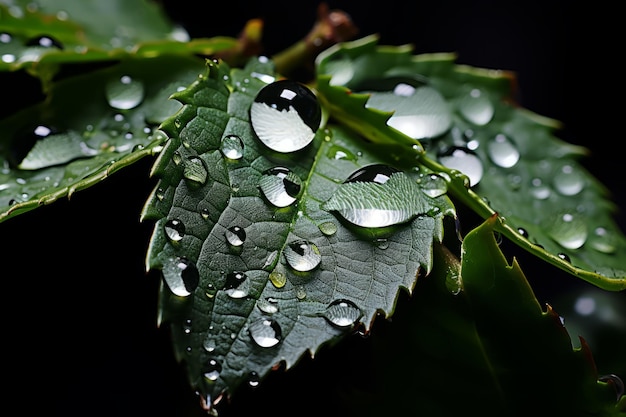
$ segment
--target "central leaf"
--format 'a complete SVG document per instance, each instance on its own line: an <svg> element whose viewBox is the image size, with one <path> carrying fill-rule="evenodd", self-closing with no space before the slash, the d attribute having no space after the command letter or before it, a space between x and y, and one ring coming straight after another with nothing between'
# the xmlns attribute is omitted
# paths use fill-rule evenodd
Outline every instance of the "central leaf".
<svg viewBox="0 0 626 417"><path fill-rule="evenodd" d="M432 264L432 242L442 240L444 215L454 215L454 209L434 174L397 156L388 144L385 153L344 129L321 125L317 98L303 85L277 78L271 61L253 58L244 69L230 69L226 64L209 61L206 73L185 90L172 96L183 104L182 109L160 127L170 136L152 171L160 179L141 216L156 222L147 257L147 267L161 271L163 276L160 305L162 322L170 325L178 359L186 364L191 385L199 392L206 407L211 408L224 394L232 394L240 384L259 380L278 365L293 366L306 351L312 354L323 344L361 328L367 331L377 313L392 314L399 289L412 290L419 270L429 271ZM344 211L355 207L377 211L379 199L367 198L381 185L383 194L403 194L389 208L406 214L396 220L373 226L351 222ZM394 173L387 184L380 184L376 176L369 178L372 170ZM282 143L290 138L285 132L295 133L297 143Z"/></svg>

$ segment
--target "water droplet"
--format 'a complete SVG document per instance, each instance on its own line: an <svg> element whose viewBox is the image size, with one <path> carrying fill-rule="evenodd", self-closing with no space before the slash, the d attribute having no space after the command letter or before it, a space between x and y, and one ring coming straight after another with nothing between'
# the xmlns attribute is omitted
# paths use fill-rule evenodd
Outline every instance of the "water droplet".
<svg viewBox="0 0 626 417"><path fill-rule="evenodd" d="M361 316L362 314L361 310L350 300L339 299L332 302L328 305L322 315L333 325L339 327L346 327L354 325Z"/></svg>
<svg viewBox="0 0 626 417"><path fill-rule="evenodd" d="M335 145L329 147L326 155L330 159L336 160L340 160L357 161L357 156L349 150L342 147Z"/></svg>
<svg viewBox="0 0 626 417"><path fill-rule="evenodd" d="M392 175L400 171L390 166L382 164L371 164L359 169L354 172L344 181L345 183L358 182L372 182L380 184L386 183Z"/></svg>
<svg viewBox="0 0 626 417"><path fill-rule="evenodd" d="M551 237L558 243L565 248L570 249L578 249L586 242L588 234L585 222L579 217L570 213L565 213L557 216L552 223L547 224L547 230Z"/></svg>
<svg viewBox="0 0 626 417"><path fill-rule="evenodd" d="M321 262L321 255L316 245L304 240L299 240L289 244L285 249L284 254L287 262L295 271L306 272L315 269Z"/></svg>
<svg viewBox="0 0 626 417"><path fill-rule="evenodd" d="M596 250L600 252L609 254L615 252L617 247L617 235L611 232L603 227L597 227L594 231L589 240L590 245Z"/></svg>
<svg viewBox="0 0 626 417"><path fill-rule="evenodd" d="M240 272L232 272L227 275L224 289L227 294L232 298L238 298L236 299L247 297L248 295L249 287L248 289L249 284L246 273Z"/></svg>
<svg viewBox="0 0 626 417"><path fill-rule="evenodd" d="M223 138L221 144L221 151L224 156L229 159L234 160L238 160L243 157L244 145L242 140L239 136L235 135L228 135Z"/></svg>
<svg viewBox="0 0 626 417"><path fill-rule="evenodd" d="M272 271L269 276L269 278L273 285L277 288L281 288L285 286L286 282L286 276L284 273L277 271Z"/></svg>
<svg viewBox="0 0 626 417"><path fill-rule="evenodd" d="M235 247L239 247L243 245L246 239L246 234L245 229L238 226L234 226L227 229L224 234L227 241L230 245Z"/></svg>
<svg viewBox="0 0 626 417"><path fill-rule="evenodd" d="M170 241L175 242L179 242L184 237L185 233L185 226L183 222L177 219L170 219L165 223L164 228L166 234Z"/></svg>
<svg viewBox="0 0 626 417"><path fill-rule="evenodd" d="M210 335L207 335L207 337L204 342L203 346L206 351L210 353L214 351L216 347L216 343L215 343L214 339L212 339Z"/></svg>
<svg viewBox="0 0 626 417"><path fill-rule="evenodd" d="M256 387L259 385L260 381L260 377L257 372L253 371L251 371L248 376L248 385L251 387Z"/></svg>
<svg viewBox="0 0 626 417"><path fill-rule="evenodd" d="M185 162L183 172L183 176L188 180L192 182L203 186L206 182L208 177L208 171L206 166L204 160L197 156L189 156Z"/></svg>
<svg viewBox="0 0 626 417"><path fill-rule="evenodd" d="M461 147L452 147L437 156L439 160L446 167L460 171L469 178L469 183L470 187L479 183L483 175L483 165L478 156L473 152L468 149Z"/></svg>
<svg viewBox="0 0 626 417"><path fill-rule="evenodd" d="M378 238L374 240L374 243L378 248L383 250L388 249L389 245L389 240L386 238Z"/></svg>
<svg viewBox="0 0 626 417"><path fill-rule="evenodd" d="M60 50L65 49L62 43L53 37L49 35L42 35L32 38L25 43L25 45L31 47L52 48L56 48Z"/></svg>
<svg viewBox="0 0 626 417"><path fill-rule="evenodd" d="M327 222L321 223L318 227L323 234L327 236L331 236L335 234L337 231L337 225L333 222L329 221Z"/></svg>
<svg viewBox="0 0 626 417"><path fill-rule="evenodd" d="M250 121L257 136L267 147L275 151L285 153L297 151L304 148L312 141L321 122L321 109L316 97L307 87L302 84L288 80L280 80L263 87L259 92L250 109Z"/></svg>
<svg viewBox="0 0 626 417"><path fill-rule="evenodd" d="M433 173L422 177L420 183L422 191L431 198L435 198L441 196L447 192L447 183L445 179L439 175Z"/></svg>
<svg viewBox="0 0 626 417"><path fill-rule="evenodd" d="M108 82L105 88L105 95L110 106L116 109L124 110L131 109L139 105L144 100L144 87L142 82L134 79L131 77L126 75L114 80Z"/></svg>
<svg viewBox="0 0 626 417"><path fill-rule="evenodd" d="M260 188L264 195L270 203L277 207L286 207L294 203L301 190L302 183L299 177L287 168L281 167L274 167L265 172L260 181Z"/></svg>
<svg viewBox="0 0 626 417"><path fill-rule="evenodd" d="M518 229L517 227L517 232L522 236L526 238L530 237L527 231L527 230L521 227L519 227Z"/></svg>
<svg viewBox="0 0 626 417"><path fill-rule="evenodd" d="M569 263L571 261L570 256L564 253L558 253L557 256L558 257L563 260Z"/></svg>
<svg viewBox="0 0 626 417"><path fill-rule="evenodd" d="M189 260L183 257L179 257L171 260L163 266L162 272L164 280L170 289L175 295L183 297L189 296L198 286L199 282L199 273L196 266Z"/></svg>
<svg viewBox="0 0 626 417"><path fill-rule="evenodd" d="M536 198L540 200L544 200L550 197L552 192L550 187L544 184L540 178L533 178L531 182L531 186L530 191L532 195Z"/></svg>
<svg viewBox="0 0 626 417"><path fill-rule="evenodd" d="M213 359L209 359L203 368L202 372L205 378L210 381L214 381L218 379L220 374L222 370L222 366L217 360Z"/></svg>
<svg viewBox="0 0 626 417"><path fill-rule="evenodd" d="M263 312L267 314L273 314L278 312L279 311L278 300L275 299L271 297L268 297L264 299L259 299L257 302L257 307Z"/></svg>
<svg viewBox="0 0 626 417"><path fill-rule="evenodd" d="M463 97L459 102L458 107L460 113L470 122L476 125L482 126L487 124L492 120L494 113L494 106L486 95L479 89L475 88L470 90L468 94Z"/></svg>
<svg viewBox="0 0 626 417"><path fill-rule="evenodd" d="M584 178L582 172L575 170L573 166L569 165L565 165L554 175L553 182L554 187L561 195L572 196L578 194L584 187Z"/></svg>
<svg viewBox="0 0 626 417"><path fill-rule="evenodd" d="M497 134L493 139L488 142L487 149L489 155L494 164L504 168L511 168L520 160L520 154L516 146L510 138L503 134Z"/></svg>
<svg viewBox="0 0 626 417"><path fill-rule="evenodd" d="M258 346L267 348L272 347L278 344L282 337L282 331L280 325L275 320L266 318L256 320L250 324L248 329L251 336L254 341Z"/></svg>
<svg viewBox="0 0 626 417"><path fill-rule="evenodd" d="M622 379L618 375L614 374L608 374L606 375L602 375L598 377L599 381L608 383L613 385L616 393L616 397L617 401L620 401L621 397L625 394L625 385Z"/></svg>

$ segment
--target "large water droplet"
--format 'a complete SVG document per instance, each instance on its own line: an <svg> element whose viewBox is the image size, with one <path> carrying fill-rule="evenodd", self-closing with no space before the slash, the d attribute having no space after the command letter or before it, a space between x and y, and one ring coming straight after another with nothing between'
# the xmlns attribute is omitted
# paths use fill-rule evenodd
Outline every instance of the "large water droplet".
<svg viewBox="0 0 626 417"><path fill-rule="evenodd" d="M189 156L185 162L183 172L183 176L188 180L192 182L203 186L206 182L208 177L208 171L204 161L200 157L196 156Z"/></svg>
<svg viewBox="0 0 626 417"><path fill-rule="evenodd" d="M510 138L503 134L497 134L493 139L488 142L487 149L489 155L494 164L504 168L512 168L519 160L520 154L516 146Z"/></svg>
<svg viewBox="0 0 626 417"><path fill-rule="evenodd" d="M126 75L114 80L108 82L105 88L105 95L110 106L116 109L124 110L131 109L139 105L144 100L144 87L142 82L134 79L131 77Z"/></svg>
<svg viewBox="0 0 626 417"><path fill-rule="evenodd" d="M178 219L170 219L165 223L164 228L166 234L170 241L175 242L179 242L184 237L185 233L185 226L183 222Z"/></svg>
<svg viewBox="0 0 626 417"><path fill-rule="evenodd" d="M555 189L562 195L571 196L578 194L584 187L584 178L582 172L576 170L572 165L565 165L553 176L553 184Z"/></svg>
<svg viewBox="0 0 626 417"><path fill-rule="evenodd" d="M289 244L285 249L284 254L287 262L295 271L306 272L315 269L321 262L321 255L316 245L310 242L303 240L299 240Z"/></svg>
<svg viewBox="0 0 626 417"><path fill-rule="evenodd" d="M190 295L199 285L199 273L196 266L189 259L182 257L174 258L164 265L162 271L165 282L173 293L178 296L185 297Z"/></svg>
<svg viewBox="0 0 626 417"><path fill-rule="evenodd" d="M438 156L439 161L446 167L460 171L469 178L470 187L479 183L482 178L484 169L482 163L477 155L468 149L460 147L452 147Z"/></svg>
<svg viewBox="0 0 626 417"><path fill-rule="evenodd" d="M218 379L220 374L222 370L222 366L217 360L213 359L209 359L204 366L202 371L205 378L210 381L214 381Z"/></svg>
<svg viewBox="0 0 626 417"><path fill-rule="evenodd" d="M476 125L483 126L490 122L494 114L494 106L486 95L479 89L474 88L460 100L458 107L459 111L467 120Z"/></svg>
<svg viewBox="0 0 626 417"><path fill-rule="evenodd" d="M615 252L617 247L617 235L603 227L597 227L594 231L589 240L590 245L596 250L600 252L609 254Z"/></svg>
<svg viewBox="0 0 626 417"><path fill-rule="evenodd" d="M243 245L246 239L246 230L238 226L234 226L227 229L224 234L227 242L234 247L239 247Z"/></svg>
<svg viewBox="0 0 626 417"><path fill-rule="evenodd" d="M225 292L232 298L243 298L248 296L249 288L249 282L245 273L241 272L231 272L226 277L225 288Z"/></svg>
<svg viewBox="0 0 626 417"><path fill-rule="evenodd" d="M287 168L281 167L274 167L265 172L260 181L260 188L264 195L270 203L277 207L286 207L294 203L300 192L302 183L299 177Z"/></svg>
<svg viewBox="0 0 626 417"><path fill-rule="evenodd" d="M555 220L547 225L547 229L551 237L558 243L565 248L570 249L578 249L586 242L588 234L586 223L579 217L574 214L569 213L565 213L557 216Z"/></svg>
<svg viewBox="0 0 626 417"><path fill-rule="evenodd" d="M304 148L312 141L321 122L321 109L316 97L307 87L302 84L289 80L280 80L263 87L259 92L250 109L250 121L257 136L267 147L275 151L285 153L297 151Z"/></svg>
<svg viewBox="0 0 626 417"><path fill-rule="evenodd" d="M282 337L282 331L280 325L275 320L266 318L256 320L250 324L248 329L251 336L254 341L258 346L267 348L268 347L272 347L278 344Z"/></svg>
<svg viewBox="0 0 626 417"><path fill-rule="evenodd" d="M221 151L224 156L229 159L234 160L238 160L243 157L244 145L242 140L239 136L235 135L227 135L222 139L221 144Z"/></svg>
<svg viewBox="0 0 626 417"><path fill-rule="evenodd" d="M362 314L360 309L352 301L348 300L338 299L329 304L323 313L323 316L332 324L338 327L346 327L354 325L361 316Z"/></svg>

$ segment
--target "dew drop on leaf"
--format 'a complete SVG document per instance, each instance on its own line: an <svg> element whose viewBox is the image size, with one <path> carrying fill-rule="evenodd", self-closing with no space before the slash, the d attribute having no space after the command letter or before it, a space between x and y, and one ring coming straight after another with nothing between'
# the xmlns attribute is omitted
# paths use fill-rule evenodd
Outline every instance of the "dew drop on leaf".
<svg viewBox="0 0 626 417"><path fill-rule="evenodd" d="M183 172L183 176L188 180L199 185L203 185L206 183L208 176L208 171L204 161L200 157L196 156L189 156L185 162Z"/></svg>
<svg viewBox="0 0 626 417"><path fill-rule="evenodd" d="M581 192L584 187L584 179L582 173L574 169L574 167L568 164L563 166L553 177L553 186L561 195L572 196Z"/></svg>
<svg viewBox="0 0 626 417"><path fill-rule="evenodd" d="M361 317L362 313L360 309L350 300L339 299L330 303L323 312L323 316L333 325L339 327L345 327L352 326Z"/></svg>
<svg viewBox="0 0 626 417"><path fill-rule="evenodd" d="M243 272L238 271L227 274L226 278L225 287L225 292L232 298L243 298L248 296L248 287L249 283L247 279L247 275Z"/></svg>
<svg viewBox="0 0 626 417"><path fill-rule="evenodd" d="M549 198L552 193L551 189L548 185L544 184L540 178L533 178L531 181L531 186L530 191L531 195L537 199L542 200Z"/></svg>
<svg viewBox="0 0 626 417"><path fill-rule="evenodd" d="M166 234L170 241L175 242L179 242L184 237L185 231L185 226L183 222L177 219L171 219L166 222L164 226L164 230Z"/></svg>
<svg viewBox="0 0 626 417"><path fill-rule="evenodd" d="M327 236L331 236L335 234L337 231L337 225L333 222L329 221L327 222L321 223L318 227L323 234Z"/></svg>
<svg viewBox="0 0 626 417"><path fill-rule="evenodd" d="M119 78L108 82L105 87L105 92L106 98L110 106L116 109L123 110L131 109L139 105L144 100L144 86L142 82L127 75L125 75Z"/></svg>
<svg viewBox="0 0 626 417"><path fill-rule="evenodd" d="M202 372L205 378L210 381L214 381L217 380L222 370L222 366L217 360L213 359L209 359L203 368Z"/></svg>
<svg viewBox="0 0 626 417"><path fill-rule="evenodd" d="M260 181L260 188L263 194L270 203L277 207L286 207L294 203L300 192L302 184L301 179L288 168L280 167L274 167L265 172Z"/></svg>
<svg viewBox="0 0 626 417"><path fill-rule="evenodd" d="M232 226L225 231L225 237L228 244L234 247L239 247L243 245L246 239L246 230L238 226Z"/></svg>
<svg viewBox="0 0 626 417"><path fill-rule="evenodd" d="M266 297L268 298L258 300L256 306L264 313L269 314L273 314L278 312L279 311L278 300L275 299L271 297Z"/></svg>
<svg viewBox="0 0 626 417"><path fill-rule="evenodd" d="M439 175L434 173L425 176L421 178L420 183L422 191L429 197L434 198L441 196L447 192L447 183L445 179Z"/></svg>
<svg viewBox="0 0 626 417"><path fill-rule="evenodd" d="M282 330L279 324L274 319L262 318L251 323L248 330L253 340L258 346L267 348L272 347L278 344L282 337Z"/></svg>
<svg viewBox="0 0 626 417"><path fill-rule="evenodd" d="M462 147L452 147L438 155L439 162L449 168L458 170L468 177L470 182L470 187L479 183L482 178L484 169L482 163L477 155L470 150Z"/></svg>
<svg viewBox="0 0 626 417"><path fill-rule="evenodd" d="M569 213L565 213L557 216L552 222L547 225L547 230L550 236L558 243L565 248L570 249L577 249L583 246L587 239L588 235L587 227L584 220L574 214Z"/></svg>
<svg viewBox="0 0 626 417"><path fill-rule="evenodd" d="M474 88L459 101L458 107L459 111L465 118L465 119L474 124L480 126L484 126L492 120L494 113L494 107L489 99L480 89Z"/></svg>
<svg viewBox="0 0 626 417"><path fill-rule="evenodd" d="M191 261L184 257L180 257L172 259L162 267L163 278L173 294L183 297L189 296L198 286L199 282L199 273L197 267Z"/></svg>
<svg viewBox="0 0 626 417"><path fill-rule="evenodd" d="M221 142L221 151L224 156L229 159L234 160L238 160L243 157L244 145L242 140L239 136L235 135L228 135L224 136Z"/></svg>
<svg viewBox="0 0 626 417"><path fill-rule="evenodd" d="M24 44L27 46L32 47L51 48L55 48L61 50L65 49L63 45L60 41L49 35L42 35L30 39Z"/></svg>
<svg viewBox="0 0 626 417"><path fill-rule="evenodd" d="M283 273L279 271L272 271L269 275L269 279L276 288L281 288L285 286L286 282L286 275Z"/></svg>
<svg viewBox="0 0 626 417"><path fill-rule="evenodd" d="M321 255L316 245L310 242L303 240L297 240L287 245L284 252L285 258L287 262L294 270L302 272L307 272L316 268L321 262Z"/></svg>
<svg viewBox="0 0 626 417"><path fill-rule="evenodd" d="M594 231L589 240L591 247L600 252L609 254L615 252L617 247L617 236L613 233L603 227L597 227Z"/></svg>
<svg viewBox="0 0 626 417"><path fill-rule="evenodd" d="M250 109L250 121L257 136L267 147L277 152L286 153L297 151L303 149L312 141L321 122L321 109L316 97L311 90L302 84L289 80L280 80L263 87L256 97Z"/></svg>
<svg viewBox="0 0 626 417"><path fill-rule="evenodd" d="M516 146L510 138L503 134L498 134L487 143L487 150L490 157L494 164L504 168L511 168L520 160L520 154Z"/></svg>

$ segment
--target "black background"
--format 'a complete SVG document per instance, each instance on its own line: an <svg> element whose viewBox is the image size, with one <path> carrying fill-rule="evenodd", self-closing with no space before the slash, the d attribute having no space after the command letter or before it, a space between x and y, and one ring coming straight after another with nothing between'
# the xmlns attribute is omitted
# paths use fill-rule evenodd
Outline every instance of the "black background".
<svg viewBox="0 0 626 417"><path fill-rule="evenodd" d="M4 265L2 314L4 318L2 367L9 386L2 395L4 404L35 415L70 416L200 416L195 395L189 390L184 374L173 359L167 331L156 327L158 276L145 272L144 260L152 225L138 222L141 209L156 180L147 177L152 160L145 159L88 190L8 221L1 227ZM457 52L459 63L488 68L510 70L517 74L520 105L565 123L559 137L590 148L592 156L584 162L591 172L613 191L618 207L626 207L623 179L623 67L621 63L623 35L617 7L567 1L520 2L452 1L386 1L379 4L353 1L328 2L329 6L347 11L361 30L358 36L379 33L382 45L412 43L416 52ZM259 389L244 392L222 415L280 415L289 409L288 415L309 415L306 410L325 410L324 415L351 415L323 391L330 375L345 384L368 375L357 363L368 361L368 339L353 339L320 353L314 361L305 358L289 372L272 375ZM236 36L249 18L264 18L264 53L270 56L306 35L315 20L318 1L228 1L219 6L209 1L169 0L163 2L171 19L186 27L192 37ZM553 288L580 284L554 268L536 264L520 252L520 262L529 277L535 273L551 283L541 301L550 301ZM336 366L340 360L352 363L348 369ZM624 228L624 213L615 217ZM293 398L295 409L285 406Z"/></svg>

